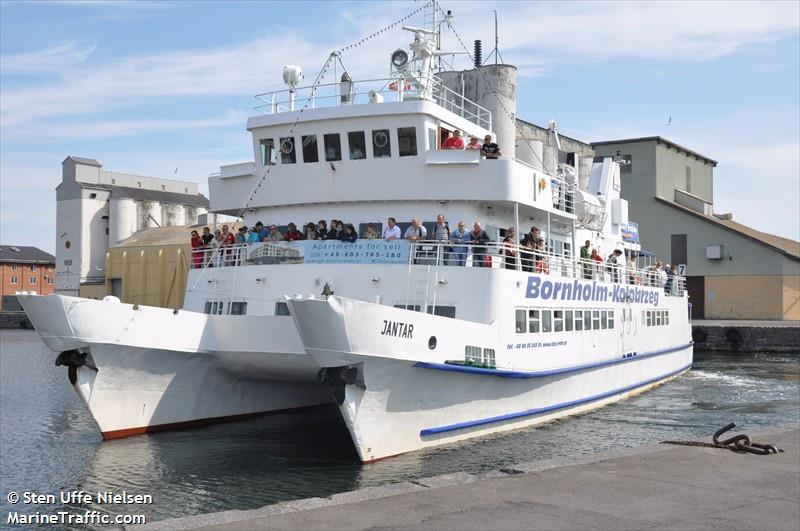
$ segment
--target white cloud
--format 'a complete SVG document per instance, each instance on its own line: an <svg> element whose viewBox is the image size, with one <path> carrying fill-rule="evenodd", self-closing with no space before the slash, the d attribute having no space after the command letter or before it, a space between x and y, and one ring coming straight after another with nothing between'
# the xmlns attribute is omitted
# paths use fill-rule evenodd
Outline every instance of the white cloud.
<svg viewBox="0 0 800 531"><path fill-rule="evenodd" d="M727 55L745 46L795 35L800 27L800 2L723 2L693 1L687 2L547 2L540 3L504 2L495 4L477 3L454 3L455 25L462 38L483 33L485 45L490 42L487 37L493 34L493 20L487 16L496 5L499 18L500 49L504 52L518 49L543 50L556 54L598 57L632 57L691 60L711 60Z"/></svg>
<svg viewBox="0 0 800 531"><path fill-rule="evenodd" d="M13 72L62 72L84 62L96 48L96 43L82 47L73 42L66 43L36 51L3 55L0 61L0 70L5 74Z"/></svg>
<svg viewBox="0 0 800 531"><path fill-rule="evenodd" d="M225 115L194 119L176 119L171 117L166 119L132 120L109 120L89 122L43 123L39 122L25 125L14 128L13 140L18 141L30 140L43 141L65 138L87 140L107 139L123 136L136 136L164 132L224 127L244 124L247 118L247 113L235 110L229 110Z"/></svg>

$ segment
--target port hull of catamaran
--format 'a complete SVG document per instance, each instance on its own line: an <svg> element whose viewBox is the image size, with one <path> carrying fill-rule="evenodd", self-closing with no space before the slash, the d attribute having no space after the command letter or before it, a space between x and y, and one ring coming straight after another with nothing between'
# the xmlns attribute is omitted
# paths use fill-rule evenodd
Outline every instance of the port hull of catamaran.
<svg viewBox="0 0 800 531"><path fill-rule="evenodd" d="M74 387L90 411L105 439L114 438L272 412L308 407L330 402L329 394L315 382L317 368L302 350L291 318L270 316L260 317L222 316L53 295L41 296L21 294L20 302L45 343L55 352L68 354L59 358L66 365ZM278 373L285 375L284 381L273 377ZM265 351L265 347L277 348L274 352Z"/></svg>
<svg viewBox="0 0 800 531"><path fill-rule="evenodd" d="M533 287L560 281L543 275L527 275L512 271L494 271L498 288L490 298L503 300L508 314L502 314L488 324L454 319L338 297L293 299L289 304L305 348L319 366L327 371L326 381L338 404L362 461L370 461L423 448L532 425L599 407L661 383L690 368L693 359L685 295L665 297L663 288L627 287L624 300L586 301L535 298ZM544 326L543 313L549 311L550 332L528 333L528 318L538 311L537 325ZM590 331L575 330L576 309L592 312ZM465 364L465 355L476 351L479 357L491 349L492 364ZM583 294L583 287L618 289L614 284L577 280ZM648 314L659 311L670 316L667 324L654 325ZM526 313L523 332L514 316L519 309ZM606 324L595 327L595 310L609 312L600 320ZM556 312L570 313L572 321L567 331L565 318ZM561 321L556 329L552 320L556 314Z"/></svg>

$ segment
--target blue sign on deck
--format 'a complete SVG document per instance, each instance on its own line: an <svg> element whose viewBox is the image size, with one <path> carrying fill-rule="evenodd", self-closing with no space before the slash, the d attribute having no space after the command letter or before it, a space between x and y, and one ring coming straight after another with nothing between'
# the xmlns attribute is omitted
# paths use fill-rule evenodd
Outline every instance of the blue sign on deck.
<svg viewBox="0 0 800 531"><path fill-rule="evenodd" d="M621 230L621 234L623 241L630 243L639 244L639 237L638 224L634 222L630 222L626 225L622 225Z"/></svg>
<svg viewBox="0 0 800 531"><path fill-rule="evenodd" d="M410 242L401 240L369 240L363 239L353 243L337 241L323 241L263 242L252 246L248 253L248 262L261 264L276 263L351 264L405 264L409 263Z"/></svg>

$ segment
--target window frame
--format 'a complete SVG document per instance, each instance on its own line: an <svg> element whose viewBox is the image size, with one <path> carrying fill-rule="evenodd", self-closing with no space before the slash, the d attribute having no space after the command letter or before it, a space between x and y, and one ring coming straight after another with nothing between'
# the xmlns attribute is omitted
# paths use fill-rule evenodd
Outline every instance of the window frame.
<svg viewBox="0 0 800 531"><path fill-rule="evenodd" d="M528 318L527 329L528 333L541 333L541 310L537 309L528 309Z"/></svg>
<svg viewBox="0 0 800 531"><path fill-rule="evenodd" d="M337 132L338 133L331 133L323 134L323 147L325 155L325 161L330 162L342 161L342 149L341 134ZM334 158L330 158L328 155L329 146L328 144L328 140L334 138L335 136L335 143L336 145L331 148L334 149Z"/></svg>
<svg viewBox="0 0 800 531"><path fill-rule="evenodd" d="M316 133L310 135L301 135L301 144L303 159L303 163L319 163L319 146ZM313 159L314 160L308 160L307 154L311 154ZM313 143L313 152L309 147L308 151L307 148ZM306 143L308 139L313 139L313 141Z"/></svg>
<svg viewBox="0 0 800 531"><path fill-rule="evenodd" d="M418 156L418 150L416 128L415 126L410 126L406 127L398 127L396 131L397 133L398 156L401 157ZM403 142L404 138L410 140L409 149L404 149ZM410 132L412 133L410 137L402 135L403 131Z"/></svg>
<svg viewBox="0 0 800 531"><path fill-rule="evenodd" d="M278 158L278 151L276 148L274 137L272 138L265 138L259 139L260 153L261 154L262 166L267 166L276 165ZM271 161L266 159L267 152L266 147L269 145L272 153Z"/></svg>
<svg viewBox="0 0 800 531"><path fill-rule="evenodd" d="M391 130L387 128L388 129L379 129L371 130L372 156L373 159L390 158L392 157L391 148ZM379 146L377 142L377 136L380 134L386 135L385 136L386 141L384 146Z"/></svg>
<svg viewBox="0 0 800 531"><path fill-rule="evenodd" d="M348 150L349 160L367 160L366 145L366 137L364 129L359 131L348 131L347 135L348 145ZM353 146L353 138L355 134L356 138L359 134L360 136L361 146L363 157L354 157Z"/></svg>

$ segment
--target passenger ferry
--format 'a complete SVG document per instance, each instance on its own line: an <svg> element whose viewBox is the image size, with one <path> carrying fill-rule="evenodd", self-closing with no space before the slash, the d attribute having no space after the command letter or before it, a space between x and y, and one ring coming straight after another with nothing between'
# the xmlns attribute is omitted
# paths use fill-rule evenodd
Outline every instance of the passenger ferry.
<svg viewBox="0 0 800 531"><path fill-rule="evenodd" d="M439 18L435 3L426 4L428 28L403 27L414 36L409 46L386 54L390 75L384 79L356 81L346 70L339 78L340 52L332 53L321 73L335 74L335 82L300 87L301 68L283 68L288 89L260 95L263 113L249 119L255 162L224 167L209 180L212 211L241 216L247 225L338 219L355 226L360 236L371 223L380 234L393 217L404 233L411 219L423 219L428 239L359 239L354 243L328 240L268 241L204 252L189 273L184 308L175 310L120 303L114 296L101 301L61 296L18 295L22 305L88 407L106 439L213 420L328 403L337 403L361 460L367 462L415 450L527 426L596 408L655 386L688 370L692 362L692 341L683 279L673 275L666 286L652 270L643 269L641 246L628 234L627 203L620 196L620 158L582 158L562 152L555 122L549 125L547 142L517 140L513 65L489 65L458 72L437 70ZM497 159L482 157L480 150L441 149L444 139L457 130L467 137L496 138L503 154ZM469 231L479 222L490 241L471 244L436 239L436 220L442 215L451 235L462 220ZM640 262L579 260L577 248L586 241L606 255L617 249ZM536 226L535 246L520 246L520 237ZM515 155L525 148L529 163Z"/></svg>

